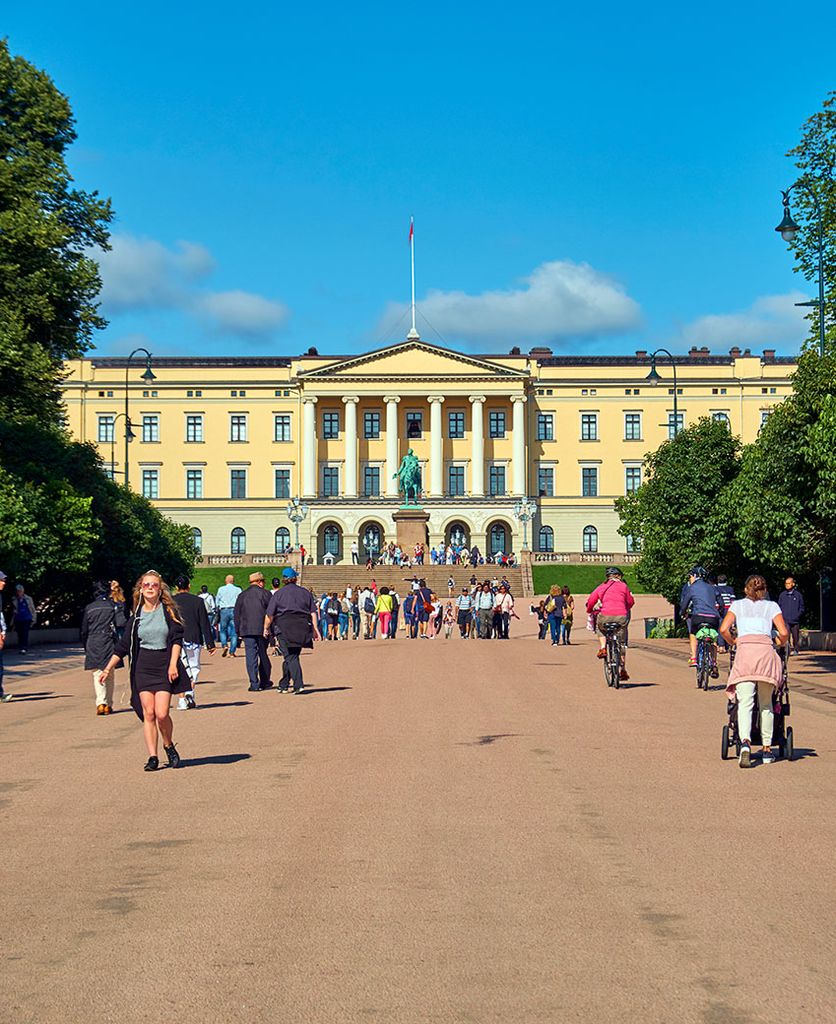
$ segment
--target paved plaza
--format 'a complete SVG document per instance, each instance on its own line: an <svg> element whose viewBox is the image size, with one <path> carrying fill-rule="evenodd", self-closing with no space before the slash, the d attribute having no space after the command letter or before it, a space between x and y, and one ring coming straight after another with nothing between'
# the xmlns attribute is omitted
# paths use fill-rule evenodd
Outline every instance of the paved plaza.
<svg viewBox="0 0 836 1024"><path fill-rule="evenodd" d="M13 656L7 683L16 700L1 707L3 875L0 1017L5 1024L211 1022L222 1024L397 1022L667 1022L707 1024L833 1020L836 895L833 879L836 705L812 693L795 693L792 718L798 760L744 772L718 756L726 699L720 690L699 693L684 662L644 641L630 652L631 684L608 691L588 633L577 628L575 646L555 648L534 640L533 620L525 615L512 641L329 642L303 658L309 692L299 697L247 693L243 659L206 658L197 711L175 714L175 737L186 766L147 775L140 725L124 703L127 674L116 674L117 715L96 718L89 674L55 656L47 673L16 677Z"/></svg>

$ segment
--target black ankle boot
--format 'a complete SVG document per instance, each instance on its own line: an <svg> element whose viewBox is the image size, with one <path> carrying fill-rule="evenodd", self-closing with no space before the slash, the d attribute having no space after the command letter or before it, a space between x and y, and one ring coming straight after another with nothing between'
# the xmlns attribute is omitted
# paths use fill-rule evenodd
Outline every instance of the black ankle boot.
<svg viewBox="0 0 836 1024"><path fill-rule="evenodd" d="M157 770L159 766L159 762L158 757L154 756L150 756L144 767L144 771L149 772Z"/></svg>
<svg viewBox="0 0 836 1024"><path fill-rule="evenodd" d="M170 746L163 746L168 759L168 767L173 768L178 768L182 762L174 744Z"/></svg>

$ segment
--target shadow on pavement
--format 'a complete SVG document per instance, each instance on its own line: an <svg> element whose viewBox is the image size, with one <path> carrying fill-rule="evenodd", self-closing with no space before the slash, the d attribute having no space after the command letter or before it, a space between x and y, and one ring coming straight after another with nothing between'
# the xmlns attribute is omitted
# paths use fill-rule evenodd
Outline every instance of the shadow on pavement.
<svg viewBox="0 0 836 1024"><path fill-rule="evenodd" d="M336 686L332 687L305 687L301 695L305 695L321 693L337 692L350 690L353 688L349 686Z"/></svg>
<svg viewBox="0 0 836 1024"><path fill-rule="evenodd" d="M484 746L491 745L500 739L516 737L521 734L491 734L479 736L476 741L468 742L463 742L456 745L462 746Z"/></svg>
<svg viewBox="0 0 836 1024"><path fill-rule="evenodd" d="M253 702L249 700L242 700L240 701L225 702L203 703L198 704L196 710L203 710L216 708L237 707L250 706Z"/></svg>
<svg viewBox="0 0 836 1024"><path fill-rule="evenodd" d="M50 692L44 692L42 693L18 693L12 694L13 698L13 702L28 701L41 701L45 700L69 698L73 695L67 694L54 694Z"/></svg>
<svg viewBox="0 0 836 1024"><path fill-rule="evenodd" d="M801 760L810 757L814 758L819 756L814 748L794 747L793 757L793 761Z"/></svg>
<svg viewBox="0 0 836 1024"><path fill-rule="evenodd" d="M183 759L181 767L192 767L215 764L220 765L231 764L245 760L250 759L252 755L248 753L240 753L236 754L222 754L204 757Z"/></svg>
<svg viewBox="0 0 836 1024"><path fill-rule="evenodd" d="M660 684L653 682L641 682L637 683L627 682L620 682L620 689L626 689L650 687L658 686Z"/></svg>

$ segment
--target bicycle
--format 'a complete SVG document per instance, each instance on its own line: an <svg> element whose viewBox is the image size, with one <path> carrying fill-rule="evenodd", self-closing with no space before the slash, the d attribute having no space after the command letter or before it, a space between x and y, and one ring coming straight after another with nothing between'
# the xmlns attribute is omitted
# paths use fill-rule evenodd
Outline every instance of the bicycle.
<svg viewBox="0 0 836 1024"><path fill-rule="evenodd" d="M698 688L708 691L709 687L709 679L717 676L717 631L705 626L697 632L696 669L696 684Z"/></svg>
<svg viewBox="0 0 836 1024"><path fill-rule="evenodd" d="M622 647L620 638L618 634L620 627L618 623L609 622L604 625L603 630L606 641L605 649L606 655L603 661L605 681L609 687L619 688L622 658Z"/></svg>

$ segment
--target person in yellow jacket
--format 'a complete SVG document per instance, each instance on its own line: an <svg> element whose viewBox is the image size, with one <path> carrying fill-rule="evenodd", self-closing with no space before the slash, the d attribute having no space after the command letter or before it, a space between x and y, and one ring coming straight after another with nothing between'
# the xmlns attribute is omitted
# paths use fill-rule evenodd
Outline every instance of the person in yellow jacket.
<svg viewBox="0 0 836 1024"><path fill-rule="evenodd" d="M379 636L383 639L389 638L389 627L392 614L393 604L393 599L388 587L380 587L380 589L375 606L375 613L378 617Z"/></svg>

